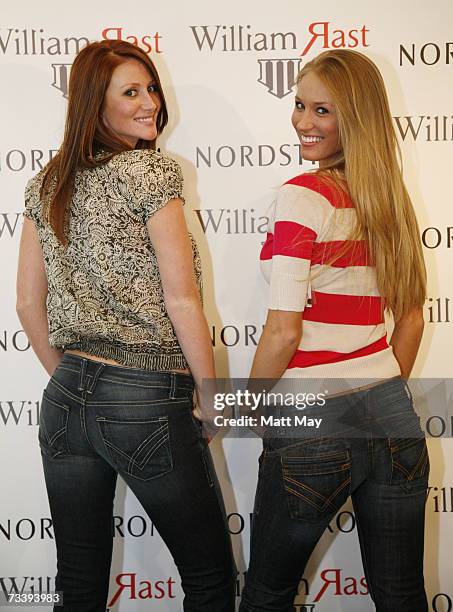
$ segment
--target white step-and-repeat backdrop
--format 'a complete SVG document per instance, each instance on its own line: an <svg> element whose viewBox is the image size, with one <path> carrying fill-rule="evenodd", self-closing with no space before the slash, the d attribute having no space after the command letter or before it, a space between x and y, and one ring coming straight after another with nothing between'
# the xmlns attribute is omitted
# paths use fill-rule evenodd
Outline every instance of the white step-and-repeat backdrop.
<svg viewBox="0 0 453 612"><path fill-rule="evenodd" d="M450 0L387 0L303 2L299 0L281 0L275 4L255 0L221 3L199 0L183 3L138 3L80 1L73 5L46 0L36 3L19 0L3 6L0 30L1 93L0 192L0 276L1 298L0 337L0 451L1 455L0 520L0 588L7 591L52 590L55 571L55 548L37 441L40 396L47 378L32 352L15 313L15 272L22 219L24 185L58 149L64 123L68 76L75 53L88 41L117 37L140 45L151 55L163 80L171 121L159 146L181 163L184 172L187 220L201 248L204 266L206 308L220 376L246 377L265 316L265 289L259 274L258 255L265 233L266 212L278 185L312 166L299 158L298 142L290 123L293 102L291 74L323 50L344 47L367 53L380 67L387 85L394 122L403 156L405 178L417 211L429 274L429 287L425 310L426 330L414 375L420 377L452 377L453 317L452 267L453 237L451 182L453 162L453 5ZM182 609L179 577L168 552L134 497L119 482L115 506L115 537L109 608L124 612L152 609L170 612ZM364 582L354 517L349 504L335 518L319 544L301 583L297 611L333 612L339 610L362 612L374 609ZM446 612L453 609L453 446L448 438L429 440L432 468L427 502L426 577L431 611ZM239 571L238 602L248 561L250 524L259 449L259 441L222 437L211 444L224 493ZM444 424L450 437L453 423Z"/></svg>

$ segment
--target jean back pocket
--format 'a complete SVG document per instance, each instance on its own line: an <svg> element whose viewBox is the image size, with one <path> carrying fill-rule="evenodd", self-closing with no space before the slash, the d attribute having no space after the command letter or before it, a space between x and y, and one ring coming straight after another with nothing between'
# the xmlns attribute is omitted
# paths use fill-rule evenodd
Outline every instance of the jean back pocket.
<svg viewBox="0 0 453 612"><path fill-rule="evenodd" d="M172 457L169 436L169 430L168 417L163 416L153 418L136 420L130 419L115 420L104 417L96 417L104 444L115 467L120 472L124 472L140 480L149 480L165 474L172 470Z"/></svg>
<svg viewBox="0 0 453 612"><path fill-rule="evenodd" d="M325 520L326 516L335 514L349 497L351 480L351 464L349 454L345 449L338 449L322 450L311 444L305 448L301 447L300 455L291 454L291 456L284 454L281 458L283 480L290 515L292 518L312 522L321 519Z"/></svg>
<svg viewBox="0 0 453 612"><path fill-rule="evenodd" d="M390 449L392 461L392 475L391 480L393 484L400 483L409 483L420 479L427 478L429 474L429 459L425 437L417 438L393 438L389 440Z"/></svg>
<svg viewBox="0 0 453 612"><path fill-rule="evenodd" d="M52 458L55 458L60 455L69 453L69 449L67 439L67 431L69 412L69 407L50 398L45 391L41 405L38 436L39 441L42 452Z"/></svg>

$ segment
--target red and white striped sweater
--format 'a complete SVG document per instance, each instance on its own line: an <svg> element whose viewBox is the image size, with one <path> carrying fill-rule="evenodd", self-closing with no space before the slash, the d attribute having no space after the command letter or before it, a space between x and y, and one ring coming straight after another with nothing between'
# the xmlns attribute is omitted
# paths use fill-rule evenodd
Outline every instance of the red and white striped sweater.
<svg viewBox="0 0 453 612"><path fill-rule="evenodd" d="M269 285L269 309L299 312L303 313L303 333L299 347L289 364L283 377L322 379L386 379L400 374L399 366L387 342L384 315L383 299L379 294L376 281L375 268L371 266L366 241L348 241L355 219L354 205L346 193L326 179L310 173L295 177L281 187L270 215L267 238L260 255L263 273Z"/></svg>

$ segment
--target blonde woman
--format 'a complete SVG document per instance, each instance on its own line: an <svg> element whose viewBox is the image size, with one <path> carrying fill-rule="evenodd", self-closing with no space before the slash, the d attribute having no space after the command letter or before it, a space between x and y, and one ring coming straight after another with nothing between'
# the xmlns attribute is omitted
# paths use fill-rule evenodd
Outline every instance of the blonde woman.
<svg viewBox="0 0 453 612"><path fill-rule="evenodd" d="M251 379L299 380L300 387L334 390L303 414L323 419L319 429L299 428L300 439L286 436L283 429L265 436L254 511L250 564L240 612L290 611L307 561L324 530L348 497L352 496L367 586L378 612L422 612L428 610L423 577L424 518L429 462L425 443L405 380L411 373L422 335L426 278L416 218L398 163L398 149L383 80L376 66L365 56L354 51L337 50L324 52L305 66L299 75L292 122L300 140L303 158L319 162L319 170L290 179L279 191L261 256L263 271L270 285L267 321L253 363ZM384 318L385 309L393 316L396 325L388 343ZM298 406L274 408L279 415L295 416Z"/></svg>

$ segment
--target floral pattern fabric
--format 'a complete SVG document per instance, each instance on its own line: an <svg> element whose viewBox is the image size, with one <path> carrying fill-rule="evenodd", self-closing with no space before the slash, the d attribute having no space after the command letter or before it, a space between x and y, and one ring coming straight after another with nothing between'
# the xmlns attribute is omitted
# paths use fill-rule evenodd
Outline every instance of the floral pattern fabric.
<svg viewBox="0 0 453 612"><path fill-rule="evenodd" d="M188 367L166 310L156 254L147 232L146 221L172 198L181 198L183 182L180 166L173 160L153 150L134 150L115 155L103 165L77 172L68 220L68 242L66 247L58 241L47 221L43 220L40 194L43 172L32 178L27 185L25 195L25 214L35 222L42 247L48 283L47 307L50 345L60 349L77 349L102 357L114 359L123 365L154 370L163 370ZM201 264L197 248L191 236L195 276L201 293Z"/></svg>

